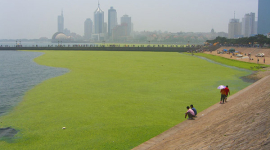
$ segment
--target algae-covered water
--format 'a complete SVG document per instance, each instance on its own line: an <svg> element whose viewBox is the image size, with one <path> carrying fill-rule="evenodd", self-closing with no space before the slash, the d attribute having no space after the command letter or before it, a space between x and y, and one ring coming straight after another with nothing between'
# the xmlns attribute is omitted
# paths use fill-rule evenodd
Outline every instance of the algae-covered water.
<svg viewBox="0 0 270 150"><path fill-rule="evenodd" d="M132 52L66 51L42 51L46 54L34 59L38 64L53 67L70 69L70 72L60 76L46 80L27 91L23 97L23 101L8 113L0 118L2 122L1 127L10 127L20 130L11 144L4 141L0 141L0 147L18 149L126 149L130 149L159 134L185 120L184 115L187 105L193 104L199 112L219 102L220 94L217 88L220 84L229 85L232 94L246 87L252 83L243 82L240 78L251 73L250 71L236 69L209 62L199 58L176 53L140 52ZM65 131L61 127L66 127Z"/></svg>

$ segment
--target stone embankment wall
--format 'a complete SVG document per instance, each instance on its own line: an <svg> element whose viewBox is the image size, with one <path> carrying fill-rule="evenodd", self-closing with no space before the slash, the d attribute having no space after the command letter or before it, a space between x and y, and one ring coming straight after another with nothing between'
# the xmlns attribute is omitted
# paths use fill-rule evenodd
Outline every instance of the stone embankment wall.
<svg viewBox="0 0 270 150"><path fill-rule="evenodd" d="M0 50L69 50L88 51L146 51L163 52L183 52L194 51L199 49L203 49L200 47L0 47ZM206 48L206 50L215 50L219 47L208 47L210 48Z"/></svg>

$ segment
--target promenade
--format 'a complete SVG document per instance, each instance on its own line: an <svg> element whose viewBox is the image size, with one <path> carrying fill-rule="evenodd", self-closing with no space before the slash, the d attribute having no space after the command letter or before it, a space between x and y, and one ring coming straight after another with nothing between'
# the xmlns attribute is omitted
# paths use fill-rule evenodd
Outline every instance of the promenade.
<svg viewBox="0 0 270 150"><path fill-rule="evenodd" d="M220 47L215 46L209 47L204 47L199 45L195 46L191 46L183 47L185 46L167 45L163 45L158 46L154 45L150 46L142 46L144 45L138 46L133 45L130 45L126 46L121 46L123 47L117 46L118 47L112 46L96 46L90 47L92 46L74 46L66 47L62 46L52 47L37 47L39 46L33 47L0 47L0 50L63 50L82 51L144 51L163 52L188 52L195 51L199 49L215 50Z"/></svg>

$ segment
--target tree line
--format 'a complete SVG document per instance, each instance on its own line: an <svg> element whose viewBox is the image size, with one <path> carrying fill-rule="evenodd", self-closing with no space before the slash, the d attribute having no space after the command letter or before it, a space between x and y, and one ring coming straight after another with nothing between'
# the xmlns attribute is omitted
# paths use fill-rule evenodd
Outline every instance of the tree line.
<svg viewBox="0 0 270 150"><path fill-rule="evenodd" d="M230 46L255 46L257 45L262 47L263 46L266 44L270 44L270 38L268 38L265 36L261 34L260 34L253 36L249 37L245 37L236 39L229 39L225 37L221 37L219 36L217 37L213 40L207 40L206 42L210 44L214 44L216 43L221 44L225 46L227 45Z"/></svg>

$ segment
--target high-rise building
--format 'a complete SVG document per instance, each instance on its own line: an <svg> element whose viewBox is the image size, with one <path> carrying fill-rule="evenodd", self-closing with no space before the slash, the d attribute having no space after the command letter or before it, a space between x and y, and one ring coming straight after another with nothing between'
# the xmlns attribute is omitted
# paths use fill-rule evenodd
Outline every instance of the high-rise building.
<svg viewBox="0 0 270 150"><path fill-rule="evenodd" d="M265 34L270 32L270 10L269 8L270 4L270 0L259 0L258 3L258 26L257 31L258 29L258 34Z"/></svg>
<svg viewBox="0 0 270 150"><path fill-rule="evenodd" d="M87 18L84 23L84 38L88 40L91 39L92 33L93 24L91 19L89 18Z"/></svg>
<svg viewBox="0 0 270 150"><path fill-rule="evenodd" d="M106 22L104 22L103 31L103 32L106 37L107 31L107 26L108 26Z"/></svg>
<svg viewBox="0 0 270 150"><path fill-rule="evenodd" d="M228 38L232 39L234 38L238 38L241 34L241 22L240 24L239 19L237 19L233 18L235 19L230 19L230 21L228 27Z"/></svg>
<svg viewBox="0 0 270 150"><path fill-rule="evenodd" d="M98 7L96 11L94 13L94 23L95 33L98 34L103 33L104 23L104 12L100 9L100 5L98 2Z"/></svg>
<svg viewBox="0 0 270 150"><path fill-rule="evenodd" d="M112 34L112 29L116 27L117 25L117 13L115 9L112 8L114 7L110 7L110 9L108 11L108 35L111 36Z"/></svg>
<svg viewBox="0 0 270 150"><path fill-rule="evenodd" d="M242 20L242 34L244 37L248 37L257 33L256 30L255 14L256 13L249 13L251 14L246 14Z"/></svg>
<svg viewBox="0 0 270 150"><path fill-rule="evenodd" d="M63 11L62 10L61 15L58 16L58 32L63 32L64 30L64 22Z"/></svg>
<svg viewBox="0 0 270 150"><path fill-rule="evenodd" d="M127 35L127 31L128 25L125 23L120 24L122 25L118 25L114 28L113 28L111 32L112 32L112 40L115 41L124 41L126 39Z"/></svg>
<svg viewBox="0 0 270 150"><path fill-rule="evenodd" d="M121 17L121 24L127 24L127 31L126 35L129 36L131 35L131 24L132 26L131 21L131 17L127 16L129 15L123 15L125 16Z"/></svg>

